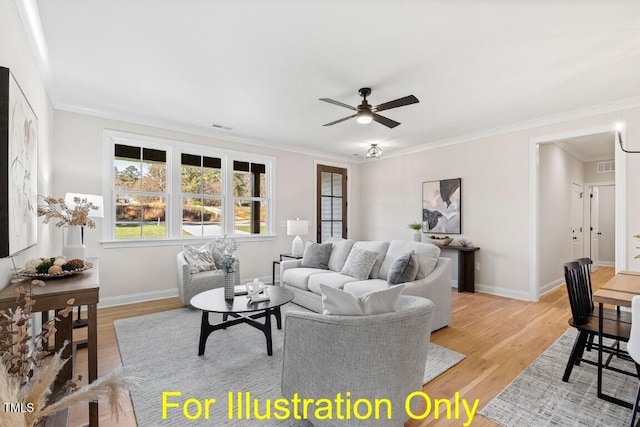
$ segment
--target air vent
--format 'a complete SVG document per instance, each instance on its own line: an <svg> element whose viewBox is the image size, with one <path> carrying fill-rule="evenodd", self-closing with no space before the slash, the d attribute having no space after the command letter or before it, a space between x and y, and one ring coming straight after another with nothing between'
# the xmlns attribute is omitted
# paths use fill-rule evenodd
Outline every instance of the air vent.
<svg viewBox="0 0 640 427"><path fill-rule="evenodd" d="M615 163L614 159L609 161L601 161L597 162L597 173L607 173L614 172L615 170Z"/></svg>

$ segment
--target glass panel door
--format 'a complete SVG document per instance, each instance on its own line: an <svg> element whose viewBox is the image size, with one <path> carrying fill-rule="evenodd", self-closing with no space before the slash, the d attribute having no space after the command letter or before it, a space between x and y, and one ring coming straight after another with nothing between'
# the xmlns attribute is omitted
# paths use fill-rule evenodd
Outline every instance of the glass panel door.
<svg viewBox="0 0 640 427"><path fill-rule="evenodd" d="M330 237L339 237L346 238L347 234L347 223L346 219L347 205L346 192L347 171L346 169L321 165L318 165L318 185L317 198L318 214L317 222L318 226L317 235L317 241L321 242Z"/></svg>

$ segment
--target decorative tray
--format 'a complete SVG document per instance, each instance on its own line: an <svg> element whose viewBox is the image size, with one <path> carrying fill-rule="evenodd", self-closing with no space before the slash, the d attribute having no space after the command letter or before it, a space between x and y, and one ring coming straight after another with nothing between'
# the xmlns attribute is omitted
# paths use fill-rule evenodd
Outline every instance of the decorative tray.
<svg viewBox="0 0 640 427"><path fill-rule="evenodd" d="M76 274L87 270L93 267L92 263L86 261L83 268L72 270L66 271L64 270L59 273L55 274L41 273L33 272L29 272L22 270L17 273L22 276L32 278L37 278L48 279L59 278L68 276Z"/></svg>

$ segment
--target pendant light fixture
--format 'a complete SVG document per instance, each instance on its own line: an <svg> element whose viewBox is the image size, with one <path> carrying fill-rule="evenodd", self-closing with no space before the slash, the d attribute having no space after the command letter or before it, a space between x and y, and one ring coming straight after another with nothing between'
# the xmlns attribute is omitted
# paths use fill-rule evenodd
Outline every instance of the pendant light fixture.
<svg viewBox="0 0 640 427"><path fill-rule="evenodd" d="M366 158L373 158L378 159L382 156L383 152L381 148L376 144L371 144L371 146L368 150L366 154Z"/></svg>

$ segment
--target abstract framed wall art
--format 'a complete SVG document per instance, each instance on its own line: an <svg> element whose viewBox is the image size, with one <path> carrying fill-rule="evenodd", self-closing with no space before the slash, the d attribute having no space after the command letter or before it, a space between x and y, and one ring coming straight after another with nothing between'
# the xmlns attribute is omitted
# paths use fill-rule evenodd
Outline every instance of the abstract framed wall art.
<svg viewBox="0 0 640 427"><path fill-rule="evenodd" d="M423 232L447 234L461 234L461 178L422 182L422 218Z"/></svg>
<svg viewBox="0 0 640 427"><path fill-rule="evenodd" d="M0 67L0 200L5 201L0 206L0 258L15 254L37 243L37 166L38 120L26 97L12 74L8 68Z"/></svg>

